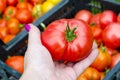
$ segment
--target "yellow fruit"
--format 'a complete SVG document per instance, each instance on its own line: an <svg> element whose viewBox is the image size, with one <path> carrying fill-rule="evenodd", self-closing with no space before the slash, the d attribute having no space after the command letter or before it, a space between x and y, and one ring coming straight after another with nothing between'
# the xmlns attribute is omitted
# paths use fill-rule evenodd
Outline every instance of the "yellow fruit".
<svg viewBox="0 0 120 80"><path fill-rule="evenodd" d="M49 1L45 1L42 5L42 12L45 13L52 9L55 5L51 2Z"/></svg>
<svg viewBox="0 0 120 80"><path fill-rule="evenodd" d="M61 0L46 0L51 2L55 5L61 2Z"/></svg>

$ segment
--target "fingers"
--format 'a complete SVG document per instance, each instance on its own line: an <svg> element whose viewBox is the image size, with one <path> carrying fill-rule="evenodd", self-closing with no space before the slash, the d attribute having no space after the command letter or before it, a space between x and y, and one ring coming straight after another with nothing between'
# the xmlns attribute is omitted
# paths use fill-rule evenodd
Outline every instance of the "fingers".
<svg viewBox="0 0 120 80"><path fill-rule="evenodd" d="M83 60L75 64L73 67L78 77L88 66L90 66L91 65L94 60L95 60L99 53L98 49L96 44L94 42L92 49L92 50L89 56Z"/></svg>

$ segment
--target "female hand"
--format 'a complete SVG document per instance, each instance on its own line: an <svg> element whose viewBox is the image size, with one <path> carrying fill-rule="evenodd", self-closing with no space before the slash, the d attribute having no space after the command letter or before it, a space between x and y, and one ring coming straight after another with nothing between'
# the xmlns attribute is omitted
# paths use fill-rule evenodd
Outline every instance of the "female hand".
<svg viewBox="0 0 120 80"><path fill-rule="evenodd" d="M94 42L92 49L92 50L89 56L83 60L76 63L75 64L71 63L63 64L65 63L55 62L53 61L51 56L48 50L42 45L40 37L41 36L40 33L39 29L35 26L31 24L30 25L29 23L30 27L28 42L28 46L27 50L25 54L25 62L24 66L25 66L23 75L22 76L20 79L21 80L76 80L79 75L93 62L98 55L99 52L98 51L97 46Z"/></svg>

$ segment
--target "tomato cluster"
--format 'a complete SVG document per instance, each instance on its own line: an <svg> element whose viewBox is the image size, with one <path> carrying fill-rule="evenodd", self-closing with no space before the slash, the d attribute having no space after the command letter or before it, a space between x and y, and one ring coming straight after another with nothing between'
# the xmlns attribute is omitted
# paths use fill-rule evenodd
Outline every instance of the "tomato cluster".
<svg viewBox="0 0 120 80"><path fill-rule="evenodd" d="M120 62L120 53L119 55L120 47L120 33L119 35L120 29L120 13L118 14L117 15L114 11L110 10L104 10L104 11L100 13L94 14L88 10L81 10L78 12L77 13L75 17L76 19L80 19L84 21L89 24L90 29L91 28L93 35L95 41L97 42L99 51L100 52L97 58L96 59L91 65L84 73L83 71L83 74L78 77L78 80L84 80L82 79L89 80L89 79L96 80L102 80L101 78L101 71L102 73L112 69L118 62L119 60ZM105 74L102 75L102 76L104 75L105 77Z"/></svg>
<svg viewBox="0 0 120 80"><path fill-rule="evenodd" d="M31 23L41 16L48 11L53 8L56 4L60 2L62 0L0 0L0 38L4 43L8 43L11 40L20 32L24 29L24 25L30 23Z"/></svg>

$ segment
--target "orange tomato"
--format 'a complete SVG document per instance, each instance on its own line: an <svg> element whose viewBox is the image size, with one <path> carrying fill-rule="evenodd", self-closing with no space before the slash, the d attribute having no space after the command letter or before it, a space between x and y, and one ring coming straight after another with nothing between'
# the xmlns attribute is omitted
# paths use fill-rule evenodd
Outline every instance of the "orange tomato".
<svg viewBox="0 0 120 80"><path fill-rule="evenodd" d="M21 73L23 73L24 67L24 57L22 56L13 56L9 58L5 61L6 64L17 71Z"/></svg>
<svg viewBox="0 0 120 80"><path fill-rule="evenodd" d="M7 25L9 33L12 34L16 35L20 30L19 25L20 25L19 21L15 18L10 18L12 19L8 20Z"/></svg>
<svg viewBox="0 0 120 80"><path fill-rule="evenodd" d="M98 72L95 68L89 67L82 73L83 74L79 76L77 80L100 80L100 75L99 70Z"/></svg>
<svg viewBox="0 0 120 80"><path fill-rule="evenodd" d="M4 15L3 14L4 18L6 18L8 20L13 17L15 17L17 11L16 7L12 6L8 6L5 10Z"/></svg>
<svg viewBox="0 0 120 80"><path fill-rule="evenodd" d="M106 48L104 47L100 47L102 48L99 48L100 53L99 54L95 61L90 65L95 68L99 71L102 71L106 69L104 68L109 68L111 64L112 58L110 54L108 54L108 52Z"/></svg>
<svg viewBox="0 0 120 80"><path fill-rule="evenodd" d="M100 80L103 80L105 76L105 73L104 72L100 72Z"/></svg>
<svg viewBox="0 0 120 80"><path fill-rule="evenodd" d="M2 39L8 35L8 31L7 27L0 27L0 31L1 39Z"/></svg>
<svg viewBox="0 0 120 80"><path fill-rule="evenodd" d="M4 19L0 19L0 29L2 27L6 27L7 23L6 19L2 18Z"/></svg>
<svg viewBox="0 0 120 80"><path fill-rule="evenodd" d="M16 35L9 35L11 34L7 35L3 38L3 42L6 44L12 40L15 36Z"/></svg>

